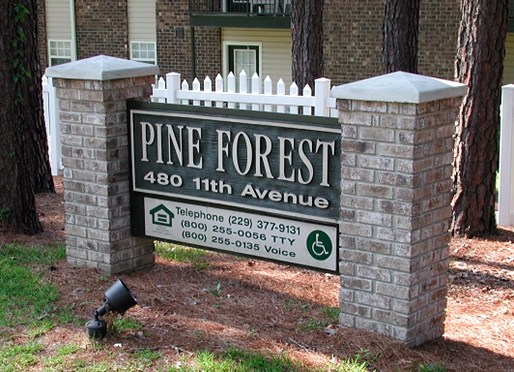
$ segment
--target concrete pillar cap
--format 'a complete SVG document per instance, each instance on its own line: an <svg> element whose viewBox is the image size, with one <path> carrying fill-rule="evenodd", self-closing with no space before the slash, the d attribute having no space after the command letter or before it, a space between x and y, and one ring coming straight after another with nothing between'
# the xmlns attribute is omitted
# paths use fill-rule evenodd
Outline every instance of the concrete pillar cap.
<svg viewBox="0 0 514 372"><path fill-rule="evenodd" d="M129 60L103 55L98 56L92 57L47 68L44 74L48 77L69 79L74 80L97 80L102 81L138 77L155 75L159 73L159 67L146 63Z"/></svg>
<svg viewBox="0 0 514 372"><path fill-rule="evenodd" d="M399 71L367 79L334 87L331 92L331 97L338 99L387 102L408 103L419 104L444 99L464 96L467 91L466 85L457 82Z"/></svg>

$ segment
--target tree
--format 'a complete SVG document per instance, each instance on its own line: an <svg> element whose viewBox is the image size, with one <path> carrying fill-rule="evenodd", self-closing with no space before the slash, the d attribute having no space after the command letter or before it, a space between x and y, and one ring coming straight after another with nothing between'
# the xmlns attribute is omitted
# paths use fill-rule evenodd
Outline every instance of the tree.
<svg viewBox="0 0 514 372"><path fill-rule="evenodd" d="M3 84L1 93L2 101L0 108L0 173L0 219L2 224L10 226L15 233L35 234L41 232L42 228L38 220L35 205L34 191L54 191L48 158L48 153L42 106L41 83L41 74L39 65L37 35L37 1L33 0L1 1L0 10L4 21L0 39L0 80Z"/></svg>
<svg viewBox="0 0 514 372"><path fill-rule="evenodd" d="M385 4L383 28L382 67L383 74L398 71L402 71L414 73L418 72L417 60L419 25L419 10L420 0L386 0Z"/></svg>
<svg viewBox="0 0 514 372"><path fill-rule="evenodd" d="M507 0L462 0L462 18L459 32L456 71L458 81L467 85L468 91L463 100L457 130L454 161L454 179L453 183L454 195L452 203L453 211L452 232L454 236L465 235L469 237L496 233L495 204L495 187L499 153L498 149L499 115L500 98L507 23Z"/></svg>
<svg viewBox="0 0 514 372"><path fill-rule="evenodd" d="M301 90L307 84L314 89L314 80L324 75L323 49L323 0L293 0L291 4L291 20L292 42L292 70L293 80Z"/></svg>

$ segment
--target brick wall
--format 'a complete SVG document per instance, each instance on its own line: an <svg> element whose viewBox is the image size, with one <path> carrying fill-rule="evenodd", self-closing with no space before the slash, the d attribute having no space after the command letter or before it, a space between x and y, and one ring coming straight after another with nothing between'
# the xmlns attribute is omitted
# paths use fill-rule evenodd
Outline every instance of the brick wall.
<svg viewBox="0 0 514 372"><path fill-rule="evenodd" d="M128 39L128 27L127 0L76 0L76 18L77 52L77 58L82 59L102 54L127 59L129 58Z"/></svg>
<svg viewBox="0 0 514 372"><path fill-rule="evenodd" d="M147 98L150 94L153 75L104 81L54 78L59 103L62 134L62 150L64 170L64 189L67 255L69 263L75 266L85 266L98 268L110 274L141 268L153 263L153 241L131 237L130 230L129 170L128 131L126 109L126 100L133 98Z"/></svg>
<svg viewBox="0 0 514 372"><path fill-rule="evenodd" d="M189 76L191 68L190 47L190 34L188 8L188 1L180 1L172 2L165 0L156 0L156 21L157 49L158 65L162 74L172 71L180 72L185 78ZM184 37L177 36L177 29L183 29Z"/></svg>
<svg viewBox="0 0 514 372"><path fill-rule="evenodd" d="M381 71L381 38L384 1L380 0L361 1L345 0L326 0L324 12L324 32L325 76L329 77L334 85L338 85L344 83L378 75Z"/></svg>
<svg viewBox="0 0 514 372"><path fill-rule="evenodd" d="M157 46L158 64L162 74L169 72L179 72L182 77L191 81L191 46L190 42L191 34L191 30L189 26L189 18L188 1L183 1L171 2L163 0L157 0L156 4L157 30ZM196 76L203 77L207 75L214 76L221 71L221 36L220 29L212 28L195 28L195 34ZM177 35L177 29L183 29L183 39Z"/></svg>
<svg viewBox="0 0 514 372"><path fill-rule="evenodd" d="M384 0L357 1L347 0L325 0L324 19L324 30L325 76L332 79L333 84L337 85L367 78L381 74L382 25L383 21ZM421 1L420 16L420 28L418 52L418 69L420 74L450 79L454 77L454 63L456 54L457 38L460 19L460 0L450 0L446 2L434 1Z"/></svg>
<svg viewBox="0 0 514 372"><path fill-rule="evenodd" d="M450 80L454 80L454 65L456 57L458 36L461 15L460 4L460 0L450 0L445 2L437 1L421 1L420 10L420 25L418 53L418 70L420 74L444 78Z"/></svg>
<svg viewBox="0 0 514 372"><path fill-rule="evenodd" d="M196 74L202 81L205 76L209 76L213 81L217 74L222 72L222 65L221 34L221 30L214 28L195 28L196 54Z"/></svg>
<svg viewBox="0 0 514 372"><path fill-rule="evenodd" d="M376 332L402 340L410 346L420 345L443 334L445 314L450 235L448 231L451 218L451 179L454 125L462 98L456 97L419 104L388 102L369 102L357 100L338 100L339 120L342 126L342 167L340 272L341 276L340 303L340 323L344 326ZM377 88L389 86L394 96L396 76Z"/></svg>
<svg viewBox="0 0 514 372"><path fill-rule="evenodd" d="M45 1L38 1L38 11L37 18L38 24L38 34L39 52L41 68L42 72L48 67L48 55L47 50L46 29L45 6Z"/></svg>
<svg viewBox="0 0 514 372"><path fill-rule="evenodd" d="M333 84L337 85L374 76L381 74L382 27L384 0L355 1L349 0L325 0L324 29L325 76L331 78ZM76 0L77 49L78 59L100 54L129 58L128 39L127 0L116 1L112 0ZM420 14L419 57L419 74L454 79L454 64L460 15L460 0L450 0L446 2L428 0L421 3ZM191 79L191 53L188 2L184 0L180 1L156 0L157 40L158 63L162 74L172 71L179 72L184 78ZM214 76L221 71L221 38L220 29L212 28L195 28L196 72L197 77ZM44 2L40 4L40 51L43 68L47 67L47 56L44 17ZM179 37L176 32L178 28L183 28L184 38Z"/></svg>

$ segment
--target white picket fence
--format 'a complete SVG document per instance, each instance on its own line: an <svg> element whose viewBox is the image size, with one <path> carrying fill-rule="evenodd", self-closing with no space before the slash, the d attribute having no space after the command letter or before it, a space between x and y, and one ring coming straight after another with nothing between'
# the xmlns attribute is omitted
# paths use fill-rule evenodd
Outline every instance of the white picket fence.
<svg viewBox="0 0 514 372"><path fill-rule="evenodd" d="M500 134L499 185L498 200L498 224L501 226L514 226L514 84L510 84L502 87L501 121Z"/></svg>
<svg viewBox="0 0 514 372"><path fill-rule="evenodd" d="M53 86L52 82L52 78L48 78L43 75L42 82L43 101L44 107L44 113L48 142L49 154L51 170L53 176L61 175L63 168L62 163L61 140L61 135L59 115L59 101L56 94L56 90Z"/></svg>
<svg viewBox="0 0 514 372"><path fill-rule="evenodd" d="M166 74L166 81L162 76L153 88L152 102L168 103L200 106L233 108L271 112L298 114L301 106L303 115L310 115L330 117L337 117L337 111L335 107L335 99L330 97L330 79L320 78L315 80L314 96L311 88L306 84L300 96L298 87L294 82L289 88L289 94L286 96L286 86L282 79L277 82L274 94L271 77L267 76L262 84L259 76L255 73L251 79L250 87L248 87L248 80L244 69L239 76L239 87L236 91L236 76L231 72L225 82L219 73L214 82L214 91L211 78L206 77L203 82L203 91L199 79L195 78L191 87L185 79L181 84L181 74L174 72Z"/></svg>

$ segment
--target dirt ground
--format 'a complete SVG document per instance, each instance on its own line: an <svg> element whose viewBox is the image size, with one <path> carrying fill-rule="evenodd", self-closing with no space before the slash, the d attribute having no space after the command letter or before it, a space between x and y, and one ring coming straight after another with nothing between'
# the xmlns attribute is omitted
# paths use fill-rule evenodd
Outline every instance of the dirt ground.
<svg viewBox="0 0 514 372"><path fill-rule="evenodd" d="M109 334L102 342L115 353L110 354L89 347L91 360L116 357L121 363L126 355L144 349L159 350L171 363L196 350L222 351L231 346L253 351L285 352L291 357L311 366L318 366L337 358L353 357L357 353L365 355L371 366L379 371L410 371L418 364L442 362L449 371L514 371L514 229L500 228L497 236L477 239L453 239L450 246L451 264L445 336L418 348L409 349L396 340L363 331L341 328L336 324L323 324L327 307L338 307L339 277L281 265L220 254L209 255L208 269L196 270L189 264L163 260L158 257L153 267L125 275L107 277L99 271L83 268L73 268L65 260L55 263L47 275L54 283L58 283L62 292L60 306L72 309L72 313L88 321L95 309L101 305L104 291L117 277L121 278L138 298L138 304L124 315L136 319L144 326L140 329ZM30 244L49 244L55 241L64 241L64 223L62 179L55 178L57 194L40 194L37 199L39 215L46 232L35 237L19 236L0 232L0 242L21 241ZM48 352L66 342L80 343L87 349L88 340L84 329L74 325L61 325L41 336Z"/></svg>

